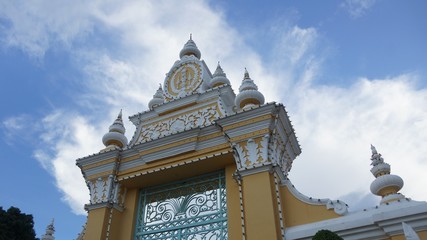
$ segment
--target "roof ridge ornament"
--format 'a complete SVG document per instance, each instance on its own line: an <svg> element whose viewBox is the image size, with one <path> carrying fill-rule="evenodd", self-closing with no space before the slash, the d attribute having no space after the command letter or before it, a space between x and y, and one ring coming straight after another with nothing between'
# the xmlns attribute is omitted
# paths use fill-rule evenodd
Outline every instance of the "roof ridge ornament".
<svg viewBox="0 0 427 240"><path fill-rule="evenodd" d="M371 168L371 172L376 178L371 184L370 189L373 194L377 195L382 197L381 204L385 204L405 198L405 196L399 193L398 193L404 184L403 179L399 176L391 174L391 168L389 164L385 162L381 154L377 151L375 147L371 143L371 148L372 154L371 159L373 167Z"/></svg>
<svg viewBox="0 0 427 240"><path fill-rule="evenodd" d="M181 49L179 56L181 60L184 56L190 55L193 55L198 59L200 60L201 56L201 53L196 44L193 40L192 38L192 34L190 34L190 37L186 44L184 44L184 46L182 50Z"/></svg>
<svg viewBox="0 0 427 240"><path fill-rule="evenodd" d="M153 108L158 106L164 103L164 98L163 94L164 94L162 87L162 86L159 82L159 87L156 92L153 96L153 99L150 100L148 104L149 109L152 110Z"/></svg>
<svg viewBox="0 0 427 240"><path fill-rule="evenodd" d="M244 79L250 79L250 77L246 67L245 68Z"/></svg>
<svg viewBox="0 0 427 240"><path fill-rule="evenodd" d="M243 77L242 83L239 88L239 93L236 97L235 100L235 104L238 109L244 109L242 110L248 109L252 107L257 106L264 104L265 99L262 93L258 91L258 87L250 77L248 70L245 67L244 79Z"/></svg>
<svg viewBox="0 0 427 240"><path fill-rule="evenodd" d="M226 75L221 66L219 61L216 69L213 75L212 76L213 78L211 79L209 84L211 88L216 87L227 84L230 84L230 80L226 77Z"/></svg>
<svg viewBox="0 0 427 240"><path fill-rule="evenodd" d="M109 128L109 132L105 134L104 135L102 139L103 142L106 147L103 151L107 150L111 148L118 147L122 148L127 145L128 140L124 134L125 134L126 130L123 123L122 116L122 109L121 109L116 119L113 123Z"/></svg>

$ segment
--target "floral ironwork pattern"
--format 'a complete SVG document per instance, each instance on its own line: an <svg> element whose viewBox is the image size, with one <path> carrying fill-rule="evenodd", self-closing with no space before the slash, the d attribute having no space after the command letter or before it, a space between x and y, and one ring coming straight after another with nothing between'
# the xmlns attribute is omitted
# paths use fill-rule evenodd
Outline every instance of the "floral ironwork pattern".
<svg viewBox="0 0 427 240"><path fill-rule="evenodd" d="M137 218L135 240L162 239L175 239L179 240L183 239L194 240L216 240L227 239L227 217L226 200L225 179L223 171L185 180L166 185L148 188L141 190Z"/></svg>

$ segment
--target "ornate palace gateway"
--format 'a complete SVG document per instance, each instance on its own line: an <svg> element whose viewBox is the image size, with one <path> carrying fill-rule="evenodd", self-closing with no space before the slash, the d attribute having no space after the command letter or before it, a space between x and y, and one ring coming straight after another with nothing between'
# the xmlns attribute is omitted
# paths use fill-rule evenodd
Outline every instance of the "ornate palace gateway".
<svg viewBox="0 0 427 240"><path fill-rule="evenodd" d="M225 239L273 240L278 239L310 239L319 230L328 229L347 239L427 239L427 202L415 202L399 193L404 181L398 176L391 174L390 167L372 145L372 167L371 171L376 178L371 185L371 191L382 198L379 206L359 212L348 212L346 203L338 200L308 198L298 192L287 177L294 159L302 152L283 104L264 103L264 97L246 70L237 96L233 91L219 63L213 75L202 59L200 52L191 37L180 52L180 60L176 61L164 80L163 88L159 88L148 105L149 110L129 117L137 129L129 143L126 137L121 112L102 139L106 147L96 154L76 160L90 190L90 201L86 206L88 217L86 226L79 238L88 240L101 239L135 240L156 239L220 240Z"/></svg>

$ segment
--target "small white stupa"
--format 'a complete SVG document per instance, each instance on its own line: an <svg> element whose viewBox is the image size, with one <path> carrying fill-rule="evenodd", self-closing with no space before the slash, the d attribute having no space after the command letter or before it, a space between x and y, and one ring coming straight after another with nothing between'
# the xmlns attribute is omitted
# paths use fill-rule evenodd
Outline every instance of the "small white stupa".
<svg viewBox="0 0 427 240"><path fill-rule="evenodd" d="M153 99L150 100L148 104L150 110L154 109L153 108L158 106L164 103L164 99L163 92L161 84L160 84L158 89L154 95L153 94Z"/></svg>
<svg viewBox="0 0 427 240"><path fill-rule="evenodd" d="M55 231L54 226L54 219L52 219L51 223L46 227L46 231L45 233L41 238L41 240L53 240L55 239L54 234Z"/></svg>
<svg viewBox="0 0 427 240"><path fill-rule="evenodd" d="M182 50L181 50L179 55L181 59L185 56L188 55L193 55L198 59L200 60L201 56L201 52L200 51L193 40L192 39L192 34L190 34L190 38L184 46Z"/></svg>
<svg viewBox="0 0 427 240"><path fill-rule="evenodd" d="M213 78L211 79L210 84L209 84L211 88L216 87L227 84L229 85L230 84L230 80L226 77L226 75L221 67L219 61L216 70L213 75Z"/></svg>
<svg viewBox="0 0 427 240"><path fill-rule="evenodd" d="M375 147L371 144L372 155L371 159L373 167L372 166L371 172L376 178L371 184L370 188L372 193L382 197L380 204L384 204L395 201L405 198L405 196L399 193L398 193L404 184L402 178L396 175L390 174L391 168L389 164L385 163L381 155L377 151Z"/></svg>
<svg viewBox="0 0 427 240"><path fill-rule="evenodd" d="M125 135L124 134L126 130L125 129L122 119L122 111L121 109L119 114L117 118L114 122L109 128L109 132L104 135L102 139L103 143L103 144L107 147L101 151L107 151L109 150L117 147L122 148L127 145L128 141Z"/></svg>
<svg viewBox="0 0 427 240"><path fill-rule="evenodd" d="M241 109L245 110L256 106L258 106L264 104L264 97L262 93L258 91L258 87L250 77L248 72L246 68L245 69L244 78L240 87L239 88L239 93L236 97L235 100L235 104L239 111Z"/></svg>

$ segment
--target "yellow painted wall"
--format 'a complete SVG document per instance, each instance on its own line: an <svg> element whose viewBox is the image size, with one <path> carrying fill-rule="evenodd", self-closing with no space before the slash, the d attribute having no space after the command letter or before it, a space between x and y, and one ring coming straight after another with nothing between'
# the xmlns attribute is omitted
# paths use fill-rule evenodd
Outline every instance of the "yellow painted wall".
<svg viewBox="0 0 427 240"><path fill-rule="evenodd" d="M106 233L107 225L109 214L109 209L105 208L101 208L97 209L89 210L87 223L86 227L86 231L84 237L85 240L96 240L105 239L106 237Z"/></svg>
<svg viewBox="0 0 427 240"><path fill-rule="evenodd" d="M284 186L280 187L280 191L282 202L282 209L284 217L285 225L286 227L290 227L305 224L324 220L339 217L340 215L336 214L333 209L328 210L325 205L311 205L301 201L294 196L287 188L288 187Z"/></svg>
<svg viewBox="0 0 427 240"><path fill-rule="evenodd" d="M275 202L273 198L271 182L271 176L269 172L262 172L243 177L242 183L243 187L243 197L245 220L245 227L247 235L246 239L250 240L273 239L278 239L279 237L277 228L278 228L275 215L276 213L274 208Z"/></svg>
<svg viewBox="0 0 427 240"><path fill-rule="evenodd" d="M241 239L242 237L241 211L240 210L240 199L239 194L238 185L232 176L236 169L235 165L228 165L225 170L226 182L227 203L228 231L228 239Z"/></svg>
<svg viewBox="0 0 427 240"><path fill-rule="evenodd" d="M135 222L136 218L136 212L138 207L137 205L139 189L129 189L127 193L125 201L125 208L122 213L117 210L113 210L113 215L112 222L110 228L110 239L133 239Z"/></svg>

